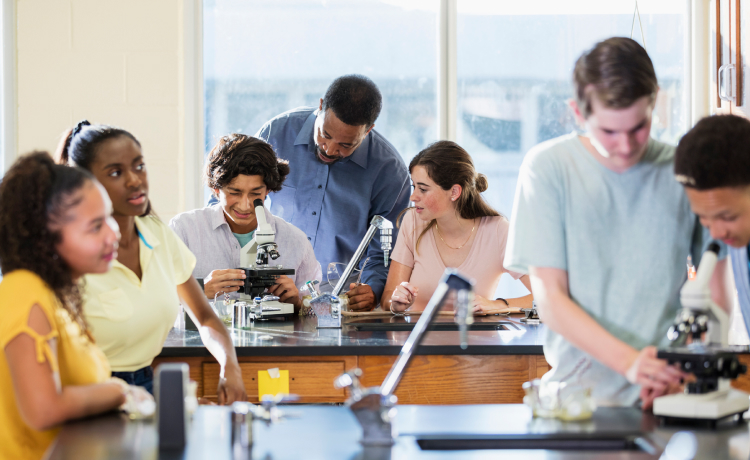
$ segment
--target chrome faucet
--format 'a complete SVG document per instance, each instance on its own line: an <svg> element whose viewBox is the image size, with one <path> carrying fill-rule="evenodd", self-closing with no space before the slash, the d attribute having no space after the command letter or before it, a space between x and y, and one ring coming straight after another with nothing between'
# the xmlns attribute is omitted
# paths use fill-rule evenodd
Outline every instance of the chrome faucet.
<svg viewBox="0 0 750 460"><path fill-rule="evenodd" d="M468 328L472 321L473 281L461 275L454 269L446 269L437 288L401 350L397 359L382 384L378 387L363 388L359 381L363 371L356 369L345 373L335 379L334 385L337 389L350 388L350 396L346 404L352 411L363 428L362 444L366 446L391 446L394 442L393 423L396 413L397 398L394 393L407 367L434 319L451 291L456 291L456 321L461 332L461 348L466 350L468 338Z"/></svg>
<svg viewBox="0 0 750 460"><path fill-rule="evenodd" d="M384 264L388 266L393 224L382 216L375 215L372 219L368 230L343 272L339 280L330 294L315 295L311 290L312 297L310 304L318 320L318 329L334 329L341 328L342 315L339 306L338 297L346 287L349 278L359 263L376 232L379 228L381 239L381 248L384 252Z"/></svg>
<svg viewBox="0 0 750 460"><path fill-rule="evenodd" d="M346 286L348 279L361 260L368 246L375 234L376 230L380 229L381 244L381 248L384 252L384 263L386 267L389 265L389 255L391 248L392 231L393 227L392 223L388 220L381 216L377 215L372 218L368 230L348 264L331 294L334 296L339 296Z"/></svg>

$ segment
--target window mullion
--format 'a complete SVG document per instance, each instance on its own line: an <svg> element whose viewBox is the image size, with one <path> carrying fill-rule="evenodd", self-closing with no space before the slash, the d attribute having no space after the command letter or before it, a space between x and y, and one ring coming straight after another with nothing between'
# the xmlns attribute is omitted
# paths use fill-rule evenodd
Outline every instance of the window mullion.
<svg viewBox="0 0 750 460"><path fill-rule="evenodd" d="M438 26L437 30L438 34L438 89L438 139L456 141L457 111L457 0L439 0Z"/></svg>
<svg viewBox="0 0 750 460"><path fill-rule="evenodd" d="M0 17L2 21L2 47L0 51L2 62L2 73L0 77L2 96L2 103L0 117L1 122L0 129L0 176L8 169L15 160L17 148L17 135L16 131L17 123L16 74L17 70L16 61L16 20L15 1L3 1L2 6L2 13Z"/></svg>

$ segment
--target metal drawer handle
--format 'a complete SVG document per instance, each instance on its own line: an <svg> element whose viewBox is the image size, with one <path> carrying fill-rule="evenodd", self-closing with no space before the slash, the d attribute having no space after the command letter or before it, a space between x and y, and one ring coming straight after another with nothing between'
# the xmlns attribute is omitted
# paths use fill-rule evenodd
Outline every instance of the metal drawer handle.
<svg viewBox="0 0 750 460"><path fill-rule="evenodd" d="M718 73L718 83L719 97L721 100L732 101L734 100L734 86L730 84L730 90L728 95L725 89L725 80L723 77L723 72L727 70L731 71L736 68L734 64L724 64L719 68Z"/></svg>

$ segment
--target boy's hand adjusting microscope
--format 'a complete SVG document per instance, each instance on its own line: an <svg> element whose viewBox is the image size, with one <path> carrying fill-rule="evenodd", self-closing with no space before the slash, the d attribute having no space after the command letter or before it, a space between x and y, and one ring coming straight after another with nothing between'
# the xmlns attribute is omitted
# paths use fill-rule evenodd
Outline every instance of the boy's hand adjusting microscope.
<svg viewBox="0 0 750 460"><path fill-rule="evenodd" d="M292 304L280 302L278 296L264 295L266 290L276 284L277 278L282 275L294 275L296 270L284 268L280 265L269 265L269 259L273 261L279 258L278 246L275 242L275 233L272 226L266 220L264 205L262 200L257 199L253 202L257 223L257 227L253 239L241 249L240 260L241 270L244 270L246 276L243 286L239 288L240 300L248 302L255 319L277 316L294 316L294 308Z"/></svg>
<svg viewBox="0 0 750 460"><path fill-rule="evenodd" d="M678 314L674 325L669 329L668 336L673 345L669 348L658 351L657 357L666 360L670 365L677 363L683 371L694 374L696 381L687 383L684 393L656 397L653 404L653 413L667 420L700 420L712 422L731 416L743 414L750 406L749 394L730 387L731 380L746 372L746 367L739 362L735 353L727 346L729 317L726 312L712 301L709 285L718 260L719 244L712 242L702 257L695 280L687 280L680 292L680 300L683 308Z"/></svg>

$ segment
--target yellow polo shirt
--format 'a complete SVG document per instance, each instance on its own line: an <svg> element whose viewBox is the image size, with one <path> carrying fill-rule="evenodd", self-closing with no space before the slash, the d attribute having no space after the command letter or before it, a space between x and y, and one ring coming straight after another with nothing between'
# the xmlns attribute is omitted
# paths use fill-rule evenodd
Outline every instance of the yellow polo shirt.
<svg viewBox="0 0 750 460"><path fill-rule="evenodd" d="M12 379L4 350L7 345L20 334L28 334L35 342L37 363L48 362L52 371L58 373L62 387L97 384L106 381L110 376L110 368L104 355L81 330L78 324L60 304L49 286L35 273L25 270L15 270L5 275L0 285L0 350L0 459L40 459L59 432L60 426L39 432L27 425L20 414ZM45 336L28 327L28 319L34 305L38 305L52 328ZM49 343L51 339L56 339L56 354Z"/></svg>
<svg viewBox="0 0 750 460"><path fill-rule="evenodd" d="M116 372L130 372L148 366L159 353L179 311L179 299L176 287L188 281L196 264L196 258L174 232L155 216L135 218L140 240L140 259L142 279L138 279L135 273L117 261L113 263L112 269L104 274L87 275L85 279L84 304L84 313L97 344L104 352L109 360L112 370Z"/></svg>

